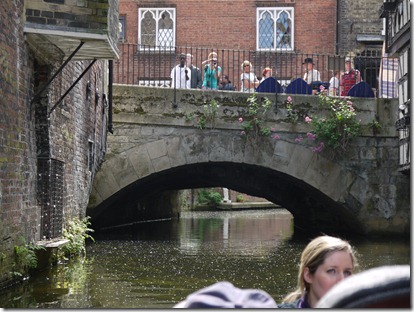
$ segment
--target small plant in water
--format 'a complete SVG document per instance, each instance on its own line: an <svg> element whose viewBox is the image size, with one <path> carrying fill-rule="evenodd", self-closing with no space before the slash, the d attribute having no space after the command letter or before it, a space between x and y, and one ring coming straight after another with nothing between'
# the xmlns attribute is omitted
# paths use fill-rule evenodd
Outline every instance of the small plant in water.
<svg viewBox="0 0 414 312"><path fill-rule="evenodd" d="M15 253L15 261L13 265L13 269L12 276L24 278L28 275L29 270L37 267L38 261L36 254L36 250L45 250L44 246L40 246L33 244L26 244L25 238L21 238L22 244L20 245L16 245L14 249Z"/></svg>
<svg viewBox="0 0 414 312"><path fill-rule="evenodd" d="M94 231L88 227L92 224L89 222L90 217L87 217L81 220L77 218L70 220L67 225L63 230L63 235L62 233L63 238L68 239L69 243L63 246L62 250L66 256L73 255L85 256L86 254L85 242L88 238L94 241L94 238L87 233Z"/></svg>

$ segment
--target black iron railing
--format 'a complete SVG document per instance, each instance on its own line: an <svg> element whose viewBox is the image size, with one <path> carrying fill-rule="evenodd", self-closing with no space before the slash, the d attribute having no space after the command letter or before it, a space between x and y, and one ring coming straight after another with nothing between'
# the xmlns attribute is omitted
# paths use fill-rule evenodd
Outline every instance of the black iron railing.
<svg viewBox="0 0 414 312"><path fill-rule="evenodd" d="M345 55L313 54L307 54L288 51L260 51L217 49L192 47L162 47L132 44L119 44L120 59L114 62L114 83L159 87L171 87L171 71L179 62L179 54L192 54L193 65L199 67L202 73L210 52L217 52L217 62L222 70L222 76L227 75L237 91L241 90L241 81L240 77L243 71L241 65L244 61L248 61L253 65L252 71L260 81L262 77L262 70L269 66L272 70L272 75L280 85L283 94L291 82L297 78L303 78L305 71L304 59L312 58L315 67L320 73L320 80L326 87L336 72L344 72ZM366 51L362 54L356 54L352 56L354 67L360 71L362 79L366 82L375 97L385 97L392 98L398 96L396 86L398 66L398 59L381 56L381 50Z"/></svg>

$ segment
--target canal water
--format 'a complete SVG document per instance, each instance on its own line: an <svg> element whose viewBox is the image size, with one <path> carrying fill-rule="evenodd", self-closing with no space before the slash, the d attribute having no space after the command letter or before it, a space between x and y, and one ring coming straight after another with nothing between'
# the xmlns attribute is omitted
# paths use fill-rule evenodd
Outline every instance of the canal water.
<svg viewBox="0 0 414 312"><path fill-rule="evenodd" d="M155 222L145 222L105 232L95 236L97 242L88 244L86 258L80 261L71 261L51 267L32 277L27 281L0 294L0 307L5 308L169 308L186 297L189 293L219 281L226 280L241 288L259 288L265 290L278 302L295 287L299 256L310 238L298 238L293 235L293 222L291 214L283 209L206 212L183 212L179 220L162 220ZM410 264L410 239L359 238L347 238L356 249L359 255L360 266L362 270L382 265L403 264Z"/></svg>

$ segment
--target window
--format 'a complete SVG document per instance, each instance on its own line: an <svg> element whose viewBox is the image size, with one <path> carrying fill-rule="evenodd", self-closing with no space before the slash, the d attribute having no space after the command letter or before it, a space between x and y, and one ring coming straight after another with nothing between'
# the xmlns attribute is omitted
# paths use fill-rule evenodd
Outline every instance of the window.
<svg viewBox="0 0 414 312"><path fill-rule="evenodd" d="M175 46L175 8L141 8L139 11L139 26L138 34L139 32L138 44L145 45L156 46L159 48L171 47Z"/></svg>
<svg viewBox="0 0 414 312"><path fill-rule="evenodd" d="M294 8L290 7L280 7L278 8L257 8L257 50L294 50Z"/></svg>
<svg viewBox="0 0 414 312"><path fill-rule="evenodd" d="M125 16L119 16L119 39L122 43L125 39L125 29L126 23L125 18L126 20Z"/></svg>

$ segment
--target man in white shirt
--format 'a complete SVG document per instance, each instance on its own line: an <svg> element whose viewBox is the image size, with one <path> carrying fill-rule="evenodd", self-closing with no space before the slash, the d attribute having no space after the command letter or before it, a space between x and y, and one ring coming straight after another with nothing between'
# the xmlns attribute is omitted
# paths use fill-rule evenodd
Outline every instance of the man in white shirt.
<svg viewBox="0 0 414 312"><path fill-rule="evenodd" d="M308 85L312 84L312 82L317 81L321 81L321 75L318 70L317 70L313 68L314 62L313 64L313 59L309 57L308 57L303 61L302 65L305 65L305 75L303 76L303 80L305 80ZM312 94L315 94L319 91L317 90L312 90Z"/></svg>
<svg viewBox="0 0 414 312"><path fill-rule="evenodd" d="M306 71L303 78L307 83L307 84L311 84L314 81L321 81L320 75L319 71L313 68L314 65L313 60L312 58L305 58L304 63L303 61L302 65L305 65L305 71Z"/></svg>
<svg viewBox="0 0 414 312"><path fill-rule="evenodd" d="M191 88L191 73L190 69L186 66L186 55L184 54L180 54L180 64L179 64L172 69L171 74L171 87L174 88L180 88L187 89Z"/></svg>

